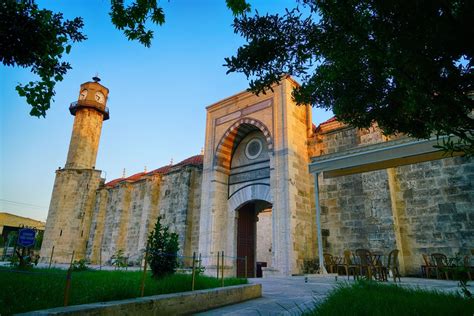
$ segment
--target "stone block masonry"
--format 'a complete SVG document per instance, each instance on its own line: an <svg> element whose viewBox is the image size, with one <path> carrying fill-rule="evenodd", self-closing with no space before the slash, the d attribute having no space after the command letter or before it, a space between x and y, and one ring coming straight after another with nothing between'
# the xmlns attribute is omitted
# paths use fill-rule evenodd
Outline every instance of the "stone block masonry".
<svg viewBox="0 0 474 316"><path fill-rule="evenodd" d="M103 111L105 104L93 104L94 100L79 100L72 113L76 115L66 169L58 170L50 206L41 256L43 262L47 261L55 245L54 262L69 262L73 249L77 259L86 257L93 263L109 264L112 256L121 250L132 264L141 264L148 236L161 214L164 224L179 235L180 255L192 257L193 252L201 253L207 273L213 273L217 251L226 251L225 275L235 276L238 269L234 263L236 257L262 258L268 264L266 270L281 275L300 273L305 259L313 259L317 256L314 180L307 167L312 157L321 156L319 160L364 152L364 146L385 142L387 138L376 125L364 130L351 128L332 118L316 127L312 123L310 106L297 106L292 98L292 89L299 85L288 76L265 94L257 96L249 92L242 92L207 107L206 135L204 153L175 164L103 183L99 171L94 169L102 122L109 114ZM319 191L322 217L322 234L324 251L340 257L345 249L366 248L386 253L395 248L400 250L400 264L403 274L417 274L422 261L421 253L442 252L449 256L467 252L474 247L474 159L457 157L442 159L399 167L331 178L321 178ZM85 83L80 88L107 94L108 90L97 83ZM256 222L259 211L269 210L264 226ZM252 272L257 263L250 262ZM191 260L184 260L183 265L189 265Z"/></svg>
<svg viewBox="0 0 474 316"><path fill-rule="evenodd" d="M201 178L202 171L199 165L186 165L182 166L171 168L165 172L134 175L128 181L126 177L119 182L102 186L97 192L97 198L92 218L90 235L87 250L87 258L96 265L100 259L102 264L110 263L111 258L121 250L130 263L138 266L142 261L149 233L154 229L158 216L162 216L162 223L170 228L170 232L178 233L180 246L180 255L191 257L193 251L197 251L197 247L199 235L197 229L199 221Z"/></svg>
<svg viewBox="0 0 474 316"><path fill-rule="evenodd" d="M404 274L419 274L423 253L441 252L452 258L458 253L468 254L474 243L474 160L470 158L455 157L420 163L382 170L322 180L320 186L324 251L340 257L345 249L355 250L359 248L365 248L386 253L395 248L400 250L400 263ZM341 124L316 136L316 152L331 153L385 141L379 129L375 127L368 130L349 129Z"/></svg>
<svg viewBox="0 0 474 316"><path fill-rule="evenodd" d="M231 304L239 303L248 300L258 298L262 296L262 286L259 284L246 284L248 285L229 286L229 287L172 294L159 295L133 299L80 305L29 312L21 315L95 315L112 315L116 314L127 315L187 315Z"/></svg>
<svg viewBox="0 0 474 316"><path fill-rule="evenodd" d="M63 263L70 262L73 250L75 259L81 259L85 257L85 251L88 241L92 212L96 198L96 191L102 181L99 170L79 169L64 169L56 171L56 177L41 250L40 255L42 262L48 262L54 247L53 262Z"/></svg>

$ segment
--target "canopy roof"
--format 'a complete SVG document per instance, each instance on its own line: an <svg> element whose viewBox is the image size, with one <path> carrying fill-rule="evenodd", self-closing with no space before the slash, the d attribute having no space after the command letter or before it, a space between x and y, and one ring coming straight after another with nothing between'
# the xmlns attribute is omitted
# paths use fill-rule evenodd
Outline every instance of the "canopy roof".
<svg viewBox="0 0 474 316"><path fill-rule="evenodd" d="M407 137L375 144L363 146L348 150L312 158L312 162L309 165L310 173L319 173L323 172L325 178L335 177L389 168L444 158L451 156L434 146L448 137L446 136L438 138L434 137L426 140L417 140ZM452 154L458 156L464 154L461 152Z"/></svg>

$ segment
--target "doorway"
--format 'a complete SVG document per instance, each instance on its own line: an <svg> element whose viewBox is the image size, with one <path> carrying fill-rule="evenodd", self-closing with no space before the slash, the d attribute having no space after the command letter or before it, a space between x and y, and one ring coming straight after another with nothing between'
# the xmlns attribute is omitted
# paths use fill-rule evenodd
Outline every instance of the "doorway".
<svg viewBox="0 0 474 316"><path fill-rule="evenodd" d="M259 201L261 200L249 202L237 209L238 214L237 227L237 277L249 277L247 278L261 277L261 270L257 272L257 265L261 268L262 266L266 266L267 262L263 264L257 261L257 234L257 227L258 215L260 211L271 209L271 204L265 201ZM269 228L271 233L271 224Z"/></svg>

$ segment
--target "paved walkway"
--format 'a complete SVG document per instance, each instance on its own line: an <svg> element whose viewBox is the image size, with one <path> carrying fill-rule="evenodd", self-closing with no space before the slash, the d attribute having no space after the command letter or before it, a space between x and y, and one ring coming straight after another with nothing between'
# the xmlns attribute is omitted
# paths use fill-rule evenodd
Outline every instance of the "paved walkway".
<svg viewBox="0 0 474 316"><path fill-rule="evenodd" d="M335 276L309 276L306 284L305 277L301 276L295 277L287 277L255 279L250 279L250 283L258 283L262 284L262 297L258 299L253 300L208 311L196 315L298 315L307 310L311 309L315 303L319 302L324 299L333 288L339 284L347 282L346 278L339 276L337 282ZM456 281L450 281L415 278L402 278L402 286L423 288L449 292L454 292L458 290ZM388 282L390 285L394 282ZM352 279L348 282L353 282Z"/></svg>

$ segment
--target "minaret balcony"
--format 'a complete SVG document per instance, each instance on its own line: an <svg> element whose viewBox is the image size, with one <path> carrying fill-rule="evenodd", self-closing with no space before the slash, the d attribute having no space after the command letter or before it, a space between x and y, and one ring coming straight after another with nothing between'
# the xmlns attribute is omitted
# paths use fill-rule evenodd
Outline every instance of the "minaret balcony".
<svg viewBox="0 0 474 316"><path fill-rule="evenodd" d="M71 114L75 116L77 111L80 109L85 108L90 108L95 110L99 112L103 115L103 119L104 121L109 119L109 110L106 106L94 101L82 100L78 101L76 101L71 103L69 109Z"/></svg>

